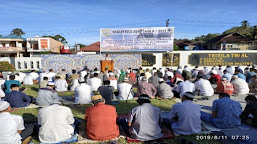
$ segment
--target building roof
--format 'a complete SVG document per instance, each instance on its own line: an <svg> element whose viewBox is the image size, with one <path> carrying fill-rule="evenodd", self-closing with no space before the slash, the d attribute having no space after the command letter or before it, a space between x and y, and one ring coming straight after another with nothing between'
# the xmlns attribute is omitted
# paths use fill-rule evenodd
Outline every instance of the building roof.
<svg viewBox="0 0 257 144"><path fill-rule="evenodd" d="M96 42L92 44L81 48L81 51L86 52L99 52L100 50L100 42Z"/></svg>
<svg viewBox="0 0 257 144"><path fill-rule="evenodd" d="M206 42L206 44L221 43L225 42L228 43L234 43L245 42L249 42L253 41L253 39L249 37L247 37L239 33L235 32L233 33L232 33L221 35L209 40L209 41Z"/></svg>
<svg viewBox="0 0 257 144"><path fill-rule="evenodd" d="M175 43L176 45L181 46L187 46L191 44L193 42L191 40L187 39L182 39L184 40L179 40L176 42Z"/></svg>
<svg viewBox="0 0 257 144"><path fill-rule="evenodd" d="M26 41L26 38L21 37L12 35L8 35L6 36L0 37L0 39L4 39L9 41L10 40L17 40L18 42L18 40L22 41Z"/></svg>

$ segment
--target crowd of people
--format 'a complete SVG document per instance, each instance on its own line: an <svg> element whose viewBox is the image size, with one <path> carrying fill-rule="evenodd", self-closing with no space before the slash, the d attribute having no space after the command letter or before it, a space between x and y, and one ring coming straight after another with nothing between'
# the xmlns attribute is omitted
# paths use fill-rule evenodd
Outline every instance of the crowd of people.
<svg viewBox="0 0 257 144"><path fill-rule="evenodd" d="M0 143L9 144L20 143L33 134L37 132L40 142L45 143L56 143L65 141L73 137L78 131L78 127L80 124L88 139L95 140L112 140L120 135L120 127L128 137L142 141L154 140L163 137L161 125L163 125L170 129L176 135L187 135L201 133L201 121L205 121L211 124L215 127L224 129L238 127L242 122L257 128L257 100L254 94L257 93L257 71L254 66L248 66L244 70L239 66L233 71L232 67L228 66L224 69L220 66L209 69L205 66L202 70L197 66L191 70L185 65L183 69L180 65L177 70L157 68L143 70L142 68L121 70L115 69L111 72L107 67L104 71L100 71L96 68L90 71L87 67L80 71L73 70L70 74L64 69L56 74L51 68L49 72L43 71L38 74L34 69L28 74L20 72L14 74L10 73L5 77L0 72L0 83L1 87L0 92L1 97L0 106ZM75 119L70 108L62 105L62 97L58 95L58 92L62 93L66 91L74 91L75 97L73 102L80 104L93 104L93 106L85 110L85 117L84 121L79 121ZM32 103L42 107L39 111L38 116L38 122L37 126L29 125L25 127L22 116L10 114L11 108L18 108L27 107ZM130 100L136 98L139 105L132 109L127 119L119 119L115 107L110 105L118 101ZM170 111L169 118L162 118L161 111L158 107L151 105L151 99L174 99L177 103L173 105ZM215 94L219 94L219 99L213 101L212 109L212 113L206 113L201 111L201 107L193 102L195 101L208 100ZM26 89L22 88L21 85L39 85L39 88L36 99L32 98L25 94ZM240 97L244 97L247 104L243 111L239 102L230 99L231 96Z"/></svg>

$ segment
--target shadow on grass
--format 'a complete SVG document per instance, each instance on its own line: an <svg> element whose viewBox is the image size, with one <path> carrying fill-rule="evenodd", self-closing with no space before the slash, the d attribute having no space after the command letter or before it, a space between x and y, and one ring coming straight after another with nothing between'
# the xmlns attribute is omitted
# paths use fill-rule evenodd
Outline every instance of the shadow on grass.
<svg viewBox="0 0 257 144"><path fill-rule="evenodd" d="M38 92L39 88L35 87L31 87L31 90Z"/></svg>
<svg viewBox="0 0 257 144"><path fill-rule="evenodd" d="M37 117L34 117L36 116L30 113L23 113L22 116L23 118L26 123L30 123L37 122Z"/></svg>

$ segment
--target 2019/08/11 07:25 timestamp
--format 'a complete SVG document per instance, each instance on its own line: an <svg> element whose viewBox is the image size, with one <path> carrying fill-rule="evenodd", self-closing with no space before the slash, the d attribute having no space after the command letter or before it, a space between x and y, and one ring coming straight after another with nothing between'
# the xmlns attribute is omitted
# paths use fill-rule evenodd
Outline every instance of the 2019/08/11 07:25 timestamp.
<svg viewBox="0 0 257 144"><path fill-rule="evenodd" d="M248 140L251 138L247 135L233 135L229 137L230 136L224 136L210 135L197 135L196 138L196 140L216 140L225 139L240 140Z"/></svg>

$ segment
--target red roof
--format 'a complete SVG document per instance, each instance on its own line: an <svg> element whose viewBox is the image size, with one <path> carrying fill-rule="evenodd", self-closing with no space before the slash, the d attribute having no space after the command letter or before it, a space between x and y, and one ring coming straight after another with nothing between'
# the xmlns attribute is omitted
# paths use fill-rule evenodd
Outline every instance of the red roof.
<svg viewBox="0 0 257 144"><path fill-rule="evenodd" d="M92 44L85 47L83 47L82 46L81 51L86 52L100 52L100 42L96 42Z"/></svg>

